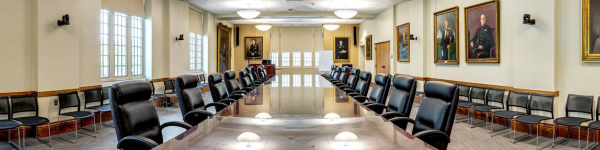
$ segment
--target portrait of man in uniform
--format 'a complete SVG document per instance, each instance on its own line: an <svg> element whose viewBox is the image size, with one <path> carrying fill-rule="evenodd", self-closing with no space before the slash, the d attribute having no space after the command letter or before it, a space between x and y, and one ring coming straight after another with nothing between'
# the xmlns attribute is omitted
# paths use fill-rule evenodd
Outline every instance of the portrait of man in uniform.
<svg viewBox="0 0 600 150"><path fill-rule="evenodd" d="M458 64L458 46L457 42L458 36L457 31L458 33L458 7L453 7L451 8L434 13L435 43L435 58L434 63L439 64Z"/></svg>
<svg viewBox="0 0 600 150"><path fill-rule="evenodd" d="M499 21L497 16L498 12L497 6L497 1L492 1L478 4L471 6L465 8L465 18L466 52L466 63L475 62L484 62L499 63L498 55L499 57L499 40L497 37L498 33L497 30Z"/></svg>
<svg viewBox="0 0 600 150"><path fill-rule="evenodd" d="M397 61L402 62L406 62L410 61L410 45L409 41L410 29L410 23L406 23L398 26L396 27L397 51L398 54Z"/></svg>
<svg viewBox="0 0 600 150"><path fill-rule="evenodd" d="M349 45L350 37L334 37L334 61L349 61Z"/></svg>
<svg viewBox="0 0 600 150"><path fill-rule="evenodd" d="M366 35L366 60L372 60L372 35L368 35L367 37Z"/></svg>
<svg viewBox="0 0 600 150"><path fill-rule="evenodd" d="M261 37L245 37L245 58L248 59L262 59L263 42L263 38Z"/></svg>
<svg viewBox="0 0 600 150"><path fill-rule="evenodd" d="M600 62L600 8L600 0L582 0L582 23L582 52L581 50L582 57L582 61L587 62Z"/></svg>

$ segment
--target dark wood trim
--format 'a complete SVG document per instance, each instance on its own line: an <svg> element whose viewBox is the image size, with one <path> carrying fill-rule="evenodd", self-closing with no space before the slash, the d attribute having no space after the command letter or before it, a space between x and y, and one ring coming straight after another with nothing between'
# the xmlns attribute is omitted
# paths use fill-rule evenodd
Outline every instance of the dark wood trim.
<svg viewBox="0 0 600 150"><path fill-rule="evenodd" d="M152 79L151 81L155 83L164 81L165 80L172 80L177 78L175 77L170 78L166 77L168 78L160 78Z"/></svg>
<svg viewBox="0 0 600 150"><path fill-rule="evenodd" d="M72 89L65 89L61 90L47 91L37 92L37 97L41 97L56 96L59 94L57 93L62 93L75 91L79 92L79 88L76 88Z"/></svg>
<svg viewBox="0 0 600 150"><path fill-rule="evenodd" d="M79 87L79 92L83 92L85 89L89 89L98 88L102 87L102 85L90 85L92 86L87 86Z"/></svg>
<svg viewBox="0 0 600 150"><path fill-rule="evenodd" d="M23 92L12 92L0 93L0 96L8 96L10 97L12 95L24 95L37 94L37 92L35 91L25 91Z"/></svg>

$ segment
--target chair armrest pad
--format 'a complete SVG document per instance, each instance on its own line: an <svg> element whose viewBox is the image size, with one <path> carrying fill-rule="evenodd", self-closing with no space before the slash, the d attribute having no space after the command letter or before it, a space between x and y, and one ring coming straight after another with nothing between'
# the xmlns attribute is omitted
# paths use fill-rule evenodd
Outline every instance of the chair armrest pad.
<svg viewBox="0 0 600 150"><path fill-rule="evenodd" d="M183 120L189 123L191 122L195 122L191 124L194 124L199 123L213 116L214 115L210 112L203 110L194 110L187 113L183 116ZM206 118L199 120L199 118L187 118L192 116L194 115L201 115L206 116Z"/></svg>
<svg viewBox="0 0 600 150"><path fill-rule="evenodd" d="M344 90L346 90L346 87L348 89L352 88L349 86L344 84L344 85L337 86L340 88Z"/></svg>
<svg viewBox="0 0 600 150"><path fill-rule="evenodd" d="M399 117L406 117L406 115L402 113L398 112L385 112L387 113L383 113L379 116L381 116L389 120L389 119Z"/></svg>
<svg viewBox="0 0 600 150"><path fill-rule="evenodd" d="M399 124L405 122L409 122L413 124L416 122L412 119L407 117L394 117L396 118L389 119L389 121L395 124Z"/></svg>
<svg viewBox="0 0 600 150"><path fill-rule="evenodd" d="M380 104L375 102L370 101L366 101L366 102L361 103L366 106L373 104ZM362 97L367 98L363 96L362 96L359 98L364 98Z"/></svg>
<svg viewBox="0 0 600 150"><path fill-rule="evenodd" d="M214 106L217 112L224 108L228 107L228 105L223 103L215 102L217 103L210 103L206 105L205 104L205 109L209 107L213 107Z"/></svg>
<svg viewBox="0 0 600 150"><path fill-rule="evenodd" d="M249 94L247 92L242 90L237 90L239 91L235 91L230 94L239 94L244 95Z"/></svg>
<svg viewBox="0 0 600 150"><path fill-rule="evenodd" d="M435 147L438 149L440 144L445 144L450 143L450 137L445 133L441 131L437 130L427 130L416 133L412 136L414 136Z"/></svg>
<svg viewBox="0 0 600 150"><path fill-rule="evenodd" d="M173 126L175 126L183 128L187 130L188 130L194 126L191 126L190 124L178 121L170 121L172 122L167 122L161 125L160 126L160 130L161 130L166 127Z"/></svg>
<svg viewBox="0 0 600 150"><path fill-rule="evenodd" d="M351 93L347 93L348 95L353 97L354 96L360 96L361 94L353 92Z"/></svg>
<svg viewBox="0 0 600 150"><path fill-rule="evenodd" d="M245 87L241 89L244 90L247 92L249 92L253 90L254 88L249 87Z"/></svg>
<svg viewBox="0 0 600 150"><path fill-rule="evenodd" d="M371 109L378 108L383 108L383 109L387 108L387 106L383 104L377 103L372 103L367 102L363 103L364 105Z"/></svg>
<svg viewBox="0 0 600 150"><path fill-rule="evenodd" d="M235 102L237 101L233 99L221 99L223 100L219 100L218 103L222 103L228 106L234 103Z"/></svg>
<svg viewBox="0 0 600 150"><path fill-rule="evenodd" d="M159 144L156 142L146 137L134 135L130 135L125 137L120 140L119 141L117 145L117 149L130 148L147 149L151 149L158 146Z"/></svg>

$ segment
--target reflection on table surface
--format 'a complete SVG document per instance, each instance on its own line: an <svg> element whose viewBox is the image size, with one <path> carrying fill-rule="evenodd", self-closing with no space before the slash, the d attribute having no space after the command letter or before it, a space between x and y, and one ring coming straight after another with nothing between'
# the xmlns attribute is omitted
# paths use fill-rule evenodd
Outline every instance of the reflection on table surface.
<svg viewBox="0 0 600 150"><path fill-rule="evenodd" d="M435 149L379 116L347 95L340 89L332 85L325 79L319 75L311 74L283 74L272 77L264 86L258 87L248 95L229 107L219 112L212 118L206 120L200 124L161 145L157 149L282 149L366 149ZM250 142L236 141L237 136L245 132L254 132L260 137L260 141ZM359 138L355 141L337 141L333 138L339 133L346 131L352 132ZM267 113L272 117L269 119L254 118L258 113ZM323 117L331 113L336 113L340 118L327 119Z"/></svg>

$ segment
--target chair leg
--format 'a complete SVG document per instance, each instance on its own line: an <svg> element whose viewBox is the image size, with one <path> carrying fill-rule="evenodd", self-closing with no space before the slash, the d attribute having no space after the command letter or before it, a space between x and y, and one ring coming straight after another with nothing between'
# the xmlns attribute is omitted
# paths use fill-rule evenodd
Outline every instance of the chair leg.
<svg viewBox="0 0 600 150"><path fill-rule="evenodd" d="M494 115L492 115L491 121L492 119L492 124L490 126L490 137L493 137L493 125Z"/></svg>
<svg viewBox="0 0 600 150"><path fill-rule="evenodd" d="M78 129L77 131L78 127L77 129L78 124L78 120L76 118L75 121L75 130L76 136L75 143L77 143L78 135Z"/></svg>
<svg viewBox="0 0 600 150"><path fill-rule="evenodd" d="M23 143L22 147L24 150L25 144L25 129L24 131L25 126L22 126L23 136ZM50 136L50 135L49 134L49 136Z"/></svg>
<svg viewBox="0 0 600 150"><path fill-rule="evenodd" d="M532 135L531 124L529 124L529 135L531 138Z"/></svg>
<svg viewBox="0 0 600 150"><path fill-rule="evenodd" d="M580 126L578 126L578 148L581 148L581 135Z"/></svg>
<svg viewBox="0 0 600 150"><path fill-rule="evenodd" d="M102 111L99 111L99 114L100 118L99 116L100 120L99 119L100 126L101 127L100 134L103 130L102 119ZM95 119L93 120L95 121ZM95 122L93 123L95 124Z"/></svg>
<svg viewBox="0 0 600 150"><path fill-rule="evenodd" d="M536 137L536 149L540 150L539 149L539 124L537 124L536 127L537 131L536 132L537 136Z"/></svg>
<svg viewBox="0 0 600 150"><path fill-rule="evenodd" d="M95 115L94 117L93 115L94 125L94 138L97 138L96 129Z"/></svg>
<svg viewBox="0 0 600 150"><path fill-rule="evenodd" d="M587 136L586 144L586 148L589 148L589 127L587 130L586 138Z"/></svg>
<svg viewBox="0 0 600 150"><path fill-rule="evenodd" d="M555 144L556 134L555 135L555 130L556 124L553 124L553 136L552 149L555 145L553 144Z"/></svg>

